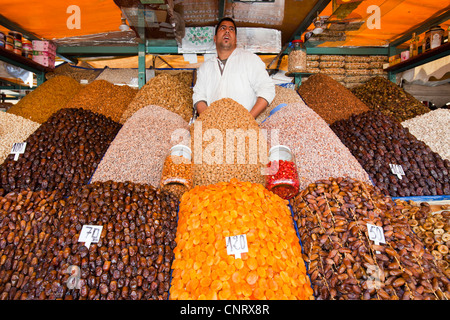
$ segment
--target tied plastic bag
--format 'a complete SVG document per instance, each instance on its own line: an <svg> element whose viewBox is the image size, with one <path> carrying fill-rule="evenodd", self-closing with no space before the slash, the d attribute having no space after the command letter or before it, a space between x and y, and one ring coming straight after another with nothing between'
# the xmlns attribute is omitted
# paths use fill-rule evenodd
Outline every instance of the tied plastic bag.
<svg viewBox="0 0 450 320"><path fill-rule="evenodd" d="M284 103L277 105L274 109L270 110L272 111L270 112L268 117L261 122L261 124L265 122L267 120L274 114L282 108L286 106L287 104L285 103Z"/></svg>
<svg viewBox="0 0 450 320"><path fill-rule="evenodd" d="M20 78L23 82L31 87L33 86L33 73L16 66L8 64L7 65L6 63L5 68L8 74L15 78Z"/></svg>

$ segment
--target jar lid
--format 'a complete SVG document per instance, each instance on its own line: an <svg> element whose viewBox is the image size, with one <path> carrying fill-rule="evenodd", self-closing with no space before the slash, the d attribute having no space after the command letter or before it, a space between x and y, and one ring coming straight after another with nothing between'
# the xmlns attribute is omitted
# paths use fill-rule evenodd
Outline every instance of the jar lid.
<svg viewBox="0 0 450 320"><path fill-rule="evenodd" d="M171 147L170 151L171 155L182 156L189 160L191 160L192 150L187 146L179 144L172 147Z"/></svg>
<svg viewBox="0 0 450 320"><path fill-rule="evenodd" d="M272 147L269 151L269 161L280 161L278 160L291 161L292 159L292 153L291 149L287 146L283 145L279 145Z"/></svg>

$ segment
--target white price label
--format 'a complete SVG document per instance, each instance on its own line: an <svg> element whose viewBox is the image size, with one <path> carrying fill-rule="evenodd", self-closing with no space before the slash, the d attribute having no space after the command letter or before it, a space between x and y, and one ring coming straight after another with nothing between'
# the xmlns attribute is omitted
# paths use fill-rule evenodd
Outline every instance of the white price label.
<svg viewBox="0 0 450 320"><path fill-rule="evenodd" d="M235 255L235 258L241 258L241 254L244 253L248 252L248 248L247 239L245 234L241 235L239 235L227 237L225 238L226 242L227 252L228 255Z"/></svg>
<svg viewBox="0 0 450 320"><path fill-rule="evenodd" d="M85 247L89 248L91 243L96 243L99 241L103 226L93 225L83 225L80 235L78 239L78 242L85 242Z"/></svg>
<svg viewBox="0 0 450 320"><path fill-rule="evenodd" d="M378 226L367 223L367 227L369 238L370 240L374 241L375 245L379 245L379 243L381 243L385 244L385 240L383 228ZM377 251L376 253L381 253Z"/></svg>
<svg viewBox="0 0 450 320"><path fill-rule="evenodd" d="M400 179L402 179L402 176L405 175L405 174L401 165L389 164L391 171L394 174Z"/></svg>
<svg viewBox="0 0 450 320"><path fill-rule="evenodd" d="M88 84L88 80L86 79L81 79L80 82L80 84Z"/></svg>
<svg viewBox="0 0 450 320"><path fill-rule="evenodd" d="M17 161L20 154L23 154L25 151L26 145L27 143L25 142L21 142L23 143L14 143L13 145L10 153L15 155L14 158L15 161Z"/></svg>

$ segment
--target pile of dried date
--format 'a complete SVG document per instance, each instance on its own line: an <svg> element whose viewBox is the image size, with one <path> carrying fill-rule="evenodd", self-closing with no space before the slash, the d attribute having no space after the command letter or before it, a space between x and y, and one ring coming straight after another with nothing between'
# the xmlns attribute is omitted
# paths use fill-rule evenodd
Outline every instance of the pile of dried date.
<svg viewBox="0 0 450 320"><path fill-rule="evenodd" d="M7 157L0 167L0 183L6 192L30 189L34 191L43 190L58 190L67 196L75 190L88 183L104 154L122 126L103 115L79 108L64 108L55 113L33 133L27 138L25 152L15 161L13 153Z"/></svg>
<svg viewBox="0 0 450 320"><path fill-rule="evenodd" d="M436 264L435 258L427 249L408 224L408 220L390 197L386 196L376 187L351 178L330 178L326 180L320 180L310 185L292 200L294 218L298 228L303 250L304 259L307 263L315 298L320 299L359 299L364 300L375 299L404 300L415 299L419 300L436 299L448 300L450 296L450 280ZM376 243L370 239L381 239L380 234L384 235L384 242Z"/></svg>
<svg viewBox="0 0 450 320"><path fill-rule="evenodd" d="M12 192L0 197L0 300L37 299L44 299L59 290L61 281L55 278L57 257L61 255L67 258L67 253L70 253L70 249L66 250L56 251L57 255L54 255L53 250L58 241L55 231L59 223L59 217L66 203L58 191L49 192L41 190L37 192L31 191Z"/></svg>
<svg viewBox="0 0 450 320"><path fill-rule="evenodd" d="M361 114L353 115L349 119L337 121L330 126L333 131L350 151L369 175L375 185L394 197L450 195L450 161L433 152L428 145L414 136L396 120L375 110L371 110Z"/></svg>
<svg viewBox="0 0 450 320"><path fill-rule="evenodd" d="M107 181L99 182L84 186L70 197L63 199L57 197L58 193L23 191L19 193L12 192L0 198L0 230L2 237L0 244L0 299L52 300L57 299L88 300L132 300L149 299L160 300L167 299L170 282L170 271L175 243L177 211L177 199L148 185ZM88 249L85 242L79 242L80 233L85 225L102 226L99 242L91 243Z"/></svg>

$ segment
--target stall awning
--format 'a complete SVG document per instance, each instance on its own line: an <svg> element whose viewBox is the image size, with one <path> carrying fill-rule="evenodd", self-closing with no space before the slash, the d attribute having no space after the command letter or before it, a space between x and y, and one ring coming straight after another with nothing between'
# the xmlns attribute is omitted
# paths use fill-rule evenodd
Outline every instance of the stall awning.
<svg viewBox="0 0 450 320"><path fill-rule="evenodd" d="M339 27L345 27L339 23L347 23L347 27L354 23L361 22L361 27L357 30L349 30L345 32L345 40L341 41L325 41L319 44L320 47L355 46L386 46L404 34L420 26L425 22L441 16L446 17L440 25L446 31L449 23L448 13L450 9L450 0L366 0L362 1L348 0L336 0L331 2L320 14L320 16L329 16L328 21L335 21L327 28L339 30ZM341 11L340 17L336 14L340 4L347 3L353 3L358 6L350 12ZM308 29L313 30L315 25L311 25Z"/></svg>
<svg viewBox="0 0 450 320"><path fill-rule="evenodd" d="M40 38L52 39L118 31L121 23L121 17L122 13L119 7L111 0L90 0L62 1L44 0L36 1L14 0L0 0L0 14L4 17L20 26ZM80 25L76 24L77 20L73 20L79 14ZM72 4L77 7L71 7Z"/></svg>

